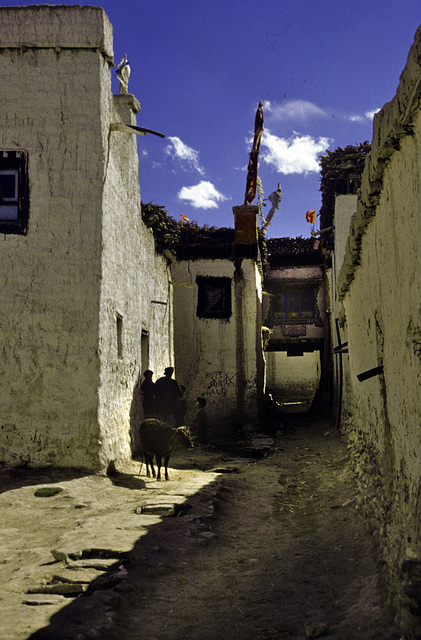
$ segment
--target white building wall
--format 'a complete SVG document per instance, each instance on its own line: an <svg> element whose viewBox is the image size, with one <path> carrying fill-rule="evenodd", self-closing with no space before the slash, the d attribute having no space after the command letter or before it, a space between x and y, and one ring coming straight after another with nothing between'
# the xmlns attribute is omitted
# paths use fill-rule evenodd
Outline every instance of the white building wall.
<svg viewBox="0 0 421 640"><path fill-rule="evenodd" d="M94 465L98 450L97 391L99 378L98 331L102 196L101 187L103 168L100 117L100 69L108 68L107 56L112 56L109 40L111 28L104 19L102 11L89 8L84 11L26 7L17 9L0 8L0 54L2 73L0 89L0 149L24 149L28 154L30 203L28 235L3 235L1 240L0 267L2 310L0 321L1 358L0 367L2 380L0 458L13 463L72 465Z"/></svg>
<svg viewBox="0 0 421 640"><path fill-rule="evenodd" d="M240 274L231 260L207 260L182 261L173 266L174 294L175 350L176 376L178 383L186 386L186 394L189 408L186 420L191 423L194 418L195 404L197 396L205 397L207 401L206 408L212 432L226 430L257 419L263 382L263 370L260 311L261 299L261 278L254 260L242 259ZM198 318L196 314L198 298L196 276L229 277L232 281L232 316L228 319L210 319Z"/></svg>
<svg viewBox="0 0 421 640"><path fill-rule="evenodd" d="M420 375L419 348L421 296L421 271L419 217L421 166L421 116L417 117L414 137L407 136L401 142L401 150L393 155L384 174L383 186L375 217L367 228L362 241L360 257L361 266L356 269L354 279L343 299L348 329L350 371L356 408L366 431L373 431L372 435L381 451L386 454L386 448L391 447L394 467L401 468L403 463L410 483L416 483L416 493L421 476L421 466L416 453L421 444L419 428L420 420ZM356 378L357 374L379 365L384 365L384 375L359 383Z"/></svg>
<svg viewBox="0 0 421 640"><path fill-rule="evenodd" d="M344 260L347 241L349 234L351 220L356 211L357 200L357 196L353 194L337 195L335 201L334 221L335 233L334 258L335 264L335 279L342 266Z"/></svg>
<svg viewBox="0 0 421 640"><path fill-rule="evenodd" d="M338 277L338 292L345 309L345 338L349 343L349 394L344 423L351 447L357 457L356 468L366 502L367 515L377 524L392 577L393 589L406 637L417 637L421 629L412 615L418 602L411 578L403 568L408 559L416 566L421 565L421 431L421 377L420 354L421 328L421 237L419 221L421 170L421 124L419 80L421 73L419 54L421 27L401 77L397 95L375 116L372 149L365 167L357 210L353 217L342 268ZM378 366L383 366L383 372L360 383L357 375Z"/></svg>
<svg viewBox="0 0 421 640"><path fill-rule="evenodd" d="M1 238L0 273L3 312L0 321L2 391L1 395L0 460L16 464L68 466L104 469L110 461L129 457L135 427L141 416L138 383L145 368L163 367L173 359L172 300L167 262L155 252L153 235L141 222L136 135L109 130L111 123L134 121L138 103L132 96L112 96L110 63L113 58L111 25L100 7L36 7L0 8L0 55L3 79L0 89L0 149L21 149L28 152L30 207L27 235L5 234ZM149 331L149 360L142 362L142 329ZM117 346L117 313L121 332L121 346ZM153 305L154 300L166 301L166 305Z"/></svg>
<svg viewBox="0 0 421 640"><path fill-rule="evenodd" d="M266 367L266 392L271 394L274 400L280 404L282 409L286 413L305 412L309 410L320 382L321 370L320 351L304 353L302 356L288 357L286 351L270 351L265 353Z"/></svg>
<svg viewBox="0 0 421 640"><path fill-rule="evenodd" d="M144 369L168 366L173 357L173 336L172 291L169 286L169 268L164 257L156 253L152 232L142 223L137 145L138 139L135 134L110 130L110 124L121 123L136 125L136 115L140 108L138 101L131 95L111 96L109 75L103 80L104 98L103 122L109 126L104 129L104 147L107 160L104 173L101 300L99 324L99 349L101 365L101 381L99 393L99 420L103 445L101 453L104 466L111 459L118 461L130 457L142 415L139 387ZM142 351L142 331L148 333L148 359Z"/></svg>
<svg viewBox="0 0 421 640"><path fill-rule="evenodd" d="M335 197L334 224L334 250L332 254L332 267L326 270L326 284L328 292L328 305L329 312L327 318L330 323L330 333L332 341L332 347L337 347L346 342L344 324L345 316L342 302L338 298L338 276L344 262L352 218L355 214L357 206L357 196L353 194L342 194ZM332 381L333 389L333 414L339 426L341 412L344 416L352 402L349 396L351 390L349 379L348 352L333 354L333 361Z"/></svg>

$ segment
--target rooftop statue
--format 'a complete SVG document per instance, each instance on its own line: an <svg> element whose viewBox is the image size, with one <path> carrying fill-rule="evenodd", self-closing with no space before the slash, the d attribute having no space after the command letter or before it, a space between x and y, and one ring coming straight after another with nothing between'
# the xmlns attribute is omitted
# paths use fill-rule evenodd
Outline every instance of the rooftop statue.
<svg viewBox="0 0 421 640"><path fill-rule="evenodd" d="M274 216L275 212L279 207L281 200L282 191L280 182L278 185L277 190L273 192L268 196L268 200L269 200L272 206L268 213L264 222L261 229L265 232L270 224Z"/></svg>
<svg viewBox="0 0 421 640"><path fill-rule="evenodd" d="M128 83L130 75L131 70L129 64L126 53L125 52L123 58L118 65L116 71L116 76L120 83L119 94L128 94Z"/></svg>
<svg viewBox="0 0 421 640"><path fill-rule="evenodd" d="M253 145L252 149L249 155L248 171L247 176L245 199L244 204L250 206L256 195L258 158L261 139L264 127L263 104L261 99L256 112Z"/></svg>

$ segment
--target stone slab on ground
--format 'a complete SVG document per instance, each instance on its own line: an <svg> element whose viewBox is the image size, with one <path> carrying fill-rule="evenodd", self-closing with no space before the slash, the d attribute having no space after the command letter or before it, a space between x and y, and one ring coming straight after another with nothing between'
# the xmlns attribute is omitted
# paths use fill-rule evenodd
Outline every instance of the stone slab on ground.
<svg viewBox="0 0 421 640"><path fill-rule="evenodd" d="M57 547L63 552L69 555L91 549L101 549L115 551L115 558L129 553L138 539L148 533L148 528L159 522L159 518L155 516L143 516L135 513L135 509L126 512L120 508L118 514L114 513L89 517L80 520L73 529L60 536L57 542Z"/></svg>
<svg viewBox="0 0 421 640"><path fill-rule="evenodd" d="M72 568L65 567L65 568L57 570L57 572L52 574L52 579L63 582L76 583L84 583L88 584L103 574L104 570L99 570L94 568L88 567L87 568L81 567L76 567Z"/></svg>
<svg viewBox="0 0 421 640"><path fill-rule="evenodd" d="M50 618L75 599L55 594L28 594L27 591L40 589L64 573L62 583L67 582L72 573L85 572L79 582L89 586L119 569L121 558L129 553L140 538L145 536L162 520L161 516L136 513L136 509L143 503L181 503L202 487L212 482L216 476L196 469L170 469L170 480L159 482L139 475L139 462L129 462L117 470L117 474L112 477L101 475L84 475L78 470L0 470L0 509L2 516L0 535L0 580L2 587L0 594L0 639L5 640L26 640L36 630L48 625ZM99 550L99 557L87 558L83 552ZM92 581L88 582L86 571L91 572ZM58 559L52 555L52 550L58 552Z"/></svg>

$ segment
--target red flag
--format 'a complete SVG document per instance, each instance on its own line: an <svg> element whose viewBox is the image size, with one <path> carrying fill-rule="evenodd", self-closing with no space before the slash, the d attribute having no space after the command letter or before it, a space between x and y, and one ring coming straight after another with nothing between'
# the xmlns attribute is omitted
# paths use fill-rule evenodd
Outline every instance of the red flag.
<svg viewBox="0 0 421 640"><path fill-rule="evenodd" d="M306 212L306 221L312 224L316 223L315 222L315 210L310 210Z"/></svg>

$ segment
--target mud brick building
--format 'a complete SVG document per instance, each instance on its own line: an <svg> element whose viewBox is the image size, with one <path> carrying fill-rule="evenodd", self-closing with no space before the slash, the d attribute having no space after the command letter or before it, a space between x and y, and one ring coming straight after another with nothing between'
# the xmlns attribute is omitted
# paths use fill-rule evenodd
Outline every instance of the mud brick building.
<svg viewBox="0 0 421 640"><path fill-rule="evenodd" d="M135 124L140 105L133 95L111 95L111 72L114 57L111 26L102 8L86 6L35 6L0 9L0 54L2 81L0 88L0 182L3 193L0 209L1 354L0 459L15 464L70 466L105 469L110 461L130 457L131 434L137 413L138 385L143 369L162 369L173 361L172 293L168 285L168 261L156 251L153 237L142 221L135 135L117 129L119 124ZM167 303L163 306L151 304L155 300Z"/></svg>

